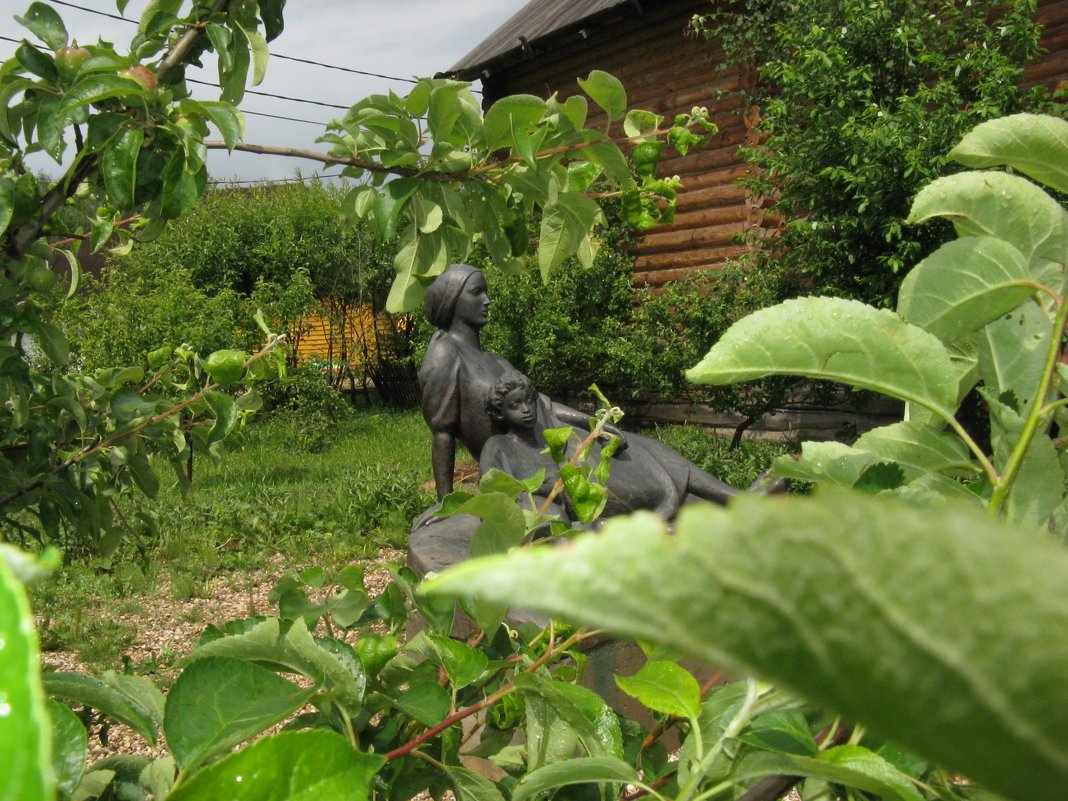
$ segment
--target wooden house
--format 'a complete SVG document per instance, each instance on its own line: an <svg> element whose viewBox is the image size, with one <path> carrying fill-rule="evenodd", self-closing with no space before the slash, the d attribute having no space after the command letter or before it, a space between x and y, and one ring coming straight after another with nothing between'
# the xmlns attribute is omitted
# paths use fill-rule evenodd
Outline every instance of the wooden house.
<svg viewBox="0 0 1068 801"><path fill-rule="evenodd" d="M484 107L509 94L526 93L546 97L557 91L562 98L578 92L576 78L586 76L591 69L603 69L618 77L627 89L629 106L647 109L668 117L705 105L720 131L709 147L682 156L670 149L664 151L660 175L680 175L685 186L679 196L675 224L646 231L636 246L635 275L640 283L658 285L690 271L714 268L745 251L736 236L746 230L772 227L778 222L765 213L763 198L748 196L736 183L747 167L737 154L739 145L756 143L756 112L744 107L736 90L756 77L738 70L717 70L724 54L714 43L685 34L692 15L709 9L708 0L532 0L447 72L450 76L482 82ZM1045 27L1040 44L1047 51L1025 73L1023 84L1068 85L1068 0L1039 0L1035 19Z"/></svg>

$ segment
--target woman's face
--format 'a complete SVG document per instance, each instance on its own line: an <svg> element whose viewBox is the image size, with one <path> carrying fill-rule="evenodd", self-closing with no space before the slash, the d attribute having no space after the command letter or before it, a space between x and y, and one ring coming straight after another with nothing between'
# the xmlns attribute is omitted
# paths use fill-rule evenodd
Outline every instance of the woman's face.
<svg viewBox="0 0 1068 801"><path fill-rule="evenodd" d="M486 324L490 302L487 292L487 285L481 272L475 272L466 281L457 300L454 315L454 320L459 320L471 326L480 328Z"/></svg>
<svg viewBox="0 0 1068 801"><path fill-rule="evenodd" d="M508 430L530 431L534 426L537 418L537 396L527 387L517 387L508 392L502 404L502 418Z"/></svg>

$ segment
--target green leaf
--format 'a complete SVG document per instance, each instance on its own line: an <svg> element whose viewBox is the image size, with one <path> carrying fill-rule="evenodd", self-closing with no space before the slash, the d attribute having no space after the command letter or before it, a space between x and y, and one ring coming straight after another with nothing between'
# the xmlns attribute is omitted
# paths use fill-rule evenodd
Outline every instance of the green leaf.
<svg viewBox="0 0 1068 801"><path fill-rule="evenodd" d="M143 94L144 90L137 82L131 79L114 75L91 74L80 80L64 95L61 110L63 114L68 115L77 108L113 97L123 97Z"/></svg>
<svg viewBox="0 0 1068 801"><path fill-rule="evenodd" d="M581 194L561 191L553 202L544 207L538 249L538 261L543 280L548 281L552 271L568 257L574 254L585 235L596 225L604 222L603 214L594 200Z"/></svg>
<svg viewBox="0 0 1068 801"><path fill-rule="evenodd" d="M253 65L253 85L258 85L263 81L269 59L269 53L267 41L260 33L253 28L247 28L243 26L239 26L247 41L252 55Z"/></svg>
<svg viewBox="0 0 1068 801"><path fill-rule="evenodd" d="M784 711L778 710L761 715L753 720L752 724L738 736L738 740L762 749L806 756L815 755L818 751L818 746L811 733L804 714L801 710L792 710Z"/></svg>
<svg viewBox="0 0 1068 801"><path fill-rule="evenodd" d="M268 42L278 37L284 30L283 12L286 0L257 0L260 16L263 23L265 35Z"/></svg>
<svg viewBox="0 0 1068 801"><path fill-rule="evenodd" d="M129 726L154 745L156 741L157 729L151 710L145 708L142 703L122 690L91 676L80 674L63 672L46 674L43 678L45 691L48 695L61 698L93 708L105 715Z"/></svg>
<svg viewBox="0 0 1068 801"><path fill-rule="evenodd" d="M263 667L234 658L208 657L194 662L182 671L167 697L164 720L164 729L169 746L182 772L187 772L215 754L220 753L262 732L303 706L315 693L315 688L303 689Z"/></svg>
<svg viewBox="0 0 1068 801"><path fill-rule="evenodd" d="M841 382L893 396L927 407L948 419L956 408L957 385L948 353L937 337L885 310L879 310L849 299L808 297L795 299L754 313L732 325L698 365L686 373L691 382L706 384L726 384L774 375L798 375Z"/></svg>
<svg viewBox="0 0 1068 801"><path fill-rule="evenodd" d="M375 195L372 208L379 232L383 239L392 239L396 234L399 216L405 205L418 188L420 183L417 178L394 178L383 186Z"/></svg>
<svg viewBox="0 0 1068 801"><path fill-rule="evenodd" d="M816 778L873 793L888 801L923 801L924 796L918 791L910 778L880 756L860 746L839 746L822 753L817 759L784 754L756 753L743 758L733 776L738 782L778 775L789 775Z"/></svg>
<svg viewBox="0 0 1068 801"><path fill-rule="evenodd" d="M546 101L533 95L520 94L507 96L497 101L486 111L483 126L486 150L491 151L512 146L526 136L527 130L538 122L546 111Z"/></svg>
<svg viewBox="0 0 1068 801"><path fill-rule="evenodd" d="M108 193L118 209L124 212L132 211L134 205L137 182L137 162L145 132L140 128L126 128L104 151L101 164L104 180Z"/></svg>
<svg viewBox="0 0 1068 801"><path fill-rule="evenodd" d="M68 34L60 15L50 6L41 2L32 2L24 17L15 15L14 19L33 33L55 51L68 43Z"/></svg>
<svg viewBox="0 0 1068 801"><path fill-rule="evenodd" d="M560 465L559 474L578 520L584 524L591 523L601 515L607 503L608 497L608 489L603 485L589 480L584 470L569 464Z"/></svg>
<svg viewBox="0 0 1068 801"><path fill-rule="evenodd" d="M323 729L280 733L263 739L195 773L167 796L168 801L220 801L220 788L226 788L225 797L230 801L320 801L324 799L349 799L365 801L370 797L370 785L374 775L387 763L383 756L363 753L353 749L341 735Z"/></svg>
<svg viewBox="0 0 1068 801"><path fill-rule="evenodd" d="M445 636L429 635L429 639L437 662L445 671L455 690L469 685L479 678L487 668L488 660L483 652Z"/></svg>
<svg viewBox="0 0 1068 801"><path fill-rule="evenodd" d="M447 265L448 253L446 242L440 230L428 235L419 235L414 225L410 224L401 237L401 245L394 259L395 275L386 304L388 312L401 313L414 309L422 302L426 287L424 281L443 272Z"/></svg>
<svg viewBox="0 0 1068 801"><path fill-rule="evenodd" d="M525 520L522 511L511 496L497 492L489 492L471 497L455 509L455 513L470 514L479 517L482 521L473 535L470 547L470 554L481 555L503 552L522 543L526 533Z"/></svg>
<svg viewBox="0 0 1068 801"><path fill-rule="evenodd" d="M637 771L628 763L612 757L581 757L543 766L523 777L513 790L512 801L524 801L546 791L569 785L585 783L612 783L635 784L641 781Z"/></svg>
<svg viewBox="0 0 1068 801"><path fill-rule="evenodd" d="M0 798L18 799L22 801L42 801L52 798L53 777L49 757L49 723L39 677L40 673L38 647L30 610L23 589L14 576L6 559L0 558L0 640L3 644L0 662L0 686L3 690L4 715L0 715L0 753L4 754L4 769L0 771Z"/></svg>
<svg viewBox="0 0 1068 801"><path fill-rule="evenodd" d="M230 69L220 68L219 75L222 91L220 97L221 101L235 105L240 104L245 92L245 85L250 64L250 54L248 44L248 39L238 25L231 20L230 25L231 35L228 50ZM220 55L220 66L224 58Z"/></svg>
<svg viewBox="0 0 1068 801"><path fill-rule="evenodd" d="M1007 242L987 236L971 236L948 242L922 261L905 277L900 289L898 311L904 319L925 329L946 342L952 342L970 334L1015 308L1036 292L1034 282L1022 253Z"/></svg>
<svg viewBox="0 0 1068 801"><path fill-rule="evenodd" d="M1027 303L986 326L978 335L978 372L983 381L999 395L1012 392L1018 400L1020 413L1027 414L1044 367L1052 331L1052 324L1045 312L1035 303Z"/></svg>
<svg viewBox="0 0 1068 801"><path fill-rule="evenodd" d="M140 490L149 498L154 500L158 497L159 485L159 480L153 468L146 452L141 449L127 457L126 465L134 481Z"/></svg>
<svg viewBox="0 0 1068 801"><path fill-rule="evenodd" d="M869 453L883 460L890 459L904 467L906 477L911 480L927 472L948 472L971 462L971 455L965 443L957 437L933 427L910 421L906 421L869 430L854 443L855 450Z"/></svg>
<svg viewBox="0 0 1068 801"><path fill-rule="evenodd" d="M258 622L248 633L227 636L202 645L182 660L180 664L188 664L198 659L210 656L227 656L277 666L281 669L296 672L322 684L325 690L338 692L338 699L352 715L361 711L365 682L355 676L335 657L317 645L309 633L302 619L296 619L285 634L281 633L280 621L275 617Z"/></svg>
<svg viewBox="0 0 1068 801"><path fill-rule="evenodd" d="M455 766L447 766L447 771L458 801L505 801L500 789L490 780L484 776L466 768Z"/></svg>
<svg viewBox="0 0 1068 801"><path fill-rule="evenodd" d="M16 50L16 59L26 70L51 83L58 83L59 77L53 58L49 55L44 53L24 40Z"/></svg>
<svg viewBox="0 0 1068 801"><path fill-rule="evenodd" d="M615 680L620 689L637 699L643 706L661 713L696 720L700 714L701 702L700 686L692 674L673 662L658 661L645 663L636 674L627 677L616 675Z"/></svg>
<svg viewBox="0 0 1068 801"><path fill-rule="evenodd" d="M0 235L6 230L13 216L14 202L14 183L10 178L4 177L0 177ZM0 116L3 116L2 111L0 111Z"/></svg>
<svg viewBox="0 0 1068 801"><path fill-rule="evenodd" d="M67 705L48 699L47 708L51 722L52 768L57 787L67 794L72 794L80 782L85 770L88 753L88 733L85 726Z"/></svg>
<svg viewBox="0 0 1068 801"><path fill-rule="evenodd" d="M216 351L209 355L204 361L203 365L214 383L224 386L237 382L244 375L245 363L249 356L246 351L228 349Z"/></svg>
<svg viewBox="0 0 1068 801"><path fill-rule="evenodd" d="M526 725L529 765L531 769L569 755L576 745L580 745L588 755L621 757L623 753L622 736L617 716L596 693L584 687L559 680L550 680L531 674L516 676L516 686L521 690L526 706Z"/></svg>
<svg viewBox="0 0 1068 801"><path fill-rule="evenodd" d="M205 399L216 418L208 437L209 444L219 441L232 431L239 418L235 398L225 393L209 391L204 394Z"/></svg>
<svg viewBox="0 0 1068 801"><path fill-rule="evenodd" d="M441 722L448 713L451 705L451 699L448 692L442 687L435 683L419 683L413 685L399 694L394 700L394 705L400 710L426 726L432 726Z"/></svg>
<svg viewBox="0 0 1068 801"><path fill-rule="evenodd" d="M937 179L919 192L913 202L908 221L918 224L936 216L946 217L952 221L959 235L966 236L987 235L1004 240L1020 251L1028 262L1047 260L1058 264L1063 262L1068 245L1068 215L1059 204L1039 187L1022 177L999 172L964 172Z"/></svg>
<svg viewBox="0 0 1068 801"><path fill-rule="evenodd" d="M1068 555L1052 539L952 501L918 510L898 501L830 491L814 498L736 498L727 509L709 506L684 508L673 536L649 513L612 521L596 536L579 538L568 548L525 551L463 563L423 585L428 593L470 595L526 608L626 636L674 646L711 663L758 674L813 702L843 714L908 749L984 783L1009 798L1048 801L1060 798L1068 776L1068 732L1050 711L1068 705Z"/></svg>
<svg viewBox="0 0 1068 801"><path fill-rule="evenodd" d="M950 157L967 166L979 168L1008 165L1045 185L1063 192L1068 192L1068 125L1064 119L1047 115L1025 114L1021 113L983 122L966 135L949 153Z"/></svg>
<svg viewBox="0 0 1068 801"><path fill-rule="evenodd" d="M631 109L625 116L623 125L626 136L632 138L638 138L646 136L657 130L663 121L664 117L648 111L637 109Z"/></svg>
<svg viewBox="0 0 1068 801"><path fill-rule="evenodd" d="M621 118L626 110L627 104L626 91L621 82L609 73L599 70L592 70L585 80L578 78L578 84L589 97L605 111L610 121Z"/></svg>
<svg viewBox="0 0 1068 801"><path fill-rule="evenodd" d="M774 473L778 476L799 480L832 484L844 488L852 488L866 469L879 460L875 455L835 441L821 442L807 441L802 444L802 450L800 455L789 454L778 457L773 464Z"/></svg>

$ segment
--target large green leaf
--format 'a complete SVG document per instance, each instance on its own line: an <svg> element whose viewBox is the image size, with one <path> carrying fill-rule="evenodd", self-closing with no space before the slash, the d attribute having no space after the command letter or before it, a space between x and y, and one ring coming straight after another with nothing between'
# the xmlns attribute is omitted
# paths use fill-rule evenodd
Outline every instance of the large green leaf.
<svg viewBox="0 0 1068 801"><path fill-rule="evenodd" d="M50 695L85 705L129 726L147 739L152 744L156 743L157 726L152 709L146 707L143 702L127 693L122 687L110 685L92 676L76 673L63 672L46 674L43 678L45 691Z"/></svg>
<svg viewBox="0 0 1068 801"><path fill-rule="evenodd" d="M546 110L545 100L532 95L519 94L504 97L493 104L486 112L483 127L486 149L491 151L510 146L526 133L527 129L539 121Z"/></svg>
<svg viewBox="0 0 1068 801"><path fill-rule="evenodd" d="M644 706L661 713L695 720L700 716L701 702L700 686L693 675L674 662L652 661L645 664L632 676L615 676L616 683L623 691L639 700Z"/></svg>
<svg viewBox="0 0 1068 801"><path fill-rule="evenodd" d="M52 49L56 50L67 44L68 34L64 24L58 13L50 6L41 2L33 2L24 16L14 16L15 20L31 31Z"/></svg>
<svg viewBox="0 0 1068 801"><path fill-rule="evenodd" d="M679 517L676 536L667 535L664 524L649 513L612 521L599 535L577 539L569 549L535 549L463 563L427 584L433 593L466 594L511 603L623 635L674 646L711 663L758 674L864 724L901 745L985 783L1007 797L1041 801L1062 799L1068 768L1068 554L1035 530L1018 528L971 507L951 503L918 510L896 501L830 491L814 498L737 498L730 507L689 507Z"/></svg>
<svg viewBox="0 0 1068 801"><path fill-rule="evenodd" d="M902 466L909 480L927 472L949 472L971 463L970 452L962 440L937 428L909 421L905 421L872 429L861 436L854 444L855 449L876 455L881 459L890 459Z"/></svg>
<svg viewBox="0 0 1068 801"><path fill-rule="evenodd" d="M583 757L544 766L526 775L516 786L512 794L512 801L524 801L546 791L573 784L597 782L606 782L632 784L639 782L640 778L633 766L626 762L612 757Z"/></svg>
<svg viewBox="0 0 1068 801"><path fill-rule="evenodd" d="M957 384L948 352L937 338L886 310L879 310L851 300L807 296L752 313L730 327L699 364L687 372L688 379L700 384L726 384L774 375L799 375L842 382L900 398L933 409L944 417L951 416L956 406Z"/></svg>
<svg viewBox="0 0 1068 801"><path fill-rule="evenodd" d="M574 254L588 231L605 219L595 201L581 194L562 191L543 211L538 249L538 261L543 279L547 281L553 270L568 257Z"/></svg>
<svg viewBox="0 0 1068 801"><path fill-rule="evenodd" d="M88 752L88 733L85 726L68 706L49 699L47 706L52 726L52 767L57 787L67 794L71 794L79 784L85 771Z"/></svg>
<svg viewBox="0 0 1068 801"><path fill-rule="evenodd" d="M471 770L457 766L450 766L446 768L458 801L505 801L504 796L494 782L482 775Z"/></svg>
<svg viewBox="0 0 1068 801"><path fill-rule="evenodd" d="M978 371L985 384L999 394L1012 393L1018 411L1025 414L1033 400L1045 363L1053 328L1051 320L1037 303L1027 303L987 325L978 335Z"/></svg>
<svg viewBox="0 0 1068 801"><path fill-rule="evenodd" d="M1068 213L1050 196L1039 187L1022 177L1000 172L964 172L940 178L924 187L915 198L908 218L908 222L919 223L939 215L951 219L959 234L966 236L988 235L1004 240L1014 246L1030 262L1048 261L1063 265L1068 247Z"/></svg>
<svg viewBox="0 0 1068 801"><path fill-rule="evenodd" d="M268 669L242 660L226 657L208 657L194 662L182 672L167 696L164 725L167 742L180 768L187 772L210 757L263 732L307 703L316 690L301 688Z"/></svg>
<svg viewBox="0 0 1068 801"><path fill-rule="evenodd" d="M41 801L52 797L53 778L49 754L49 724L40 683L37 641L28 604L23 590L5 559L0 558L0 710L0 754L4 755L3 768L0 772L0 798L24 801Z"/></svg>
<svg viewBox="0 0 1068 801"><path fill-rule="evenodd" d="M227 656L276 666L283 670L301 674L315 681L321 682L326 690L335 690L338 694L337 698L352 715L361 710L366 678L354 676L345 664L317 644L309 633L303 619L297 618L283 636L278 618L268 618L252 627L248 633L223 637L200 646L181 661L186 664L207 656Z"/></svg>
<svg viewBox="0 0 1068 801"><path fill-rule="evenodd" d="M858 746L840 746L829 750L814 758L786 754L760 753L752 754L743 759L734 775L735 780L746 781L770 776L789 775L816 778L869 792L889 801L922 801L923 797L910 778L874 752Z"/></svg>
<svg viewBox="0 0 1068 801"><path fill-rule="evenodd" d="M1022 254L1008 242L991 237L975 236L958 239L946 243L916 266L903 280L899 294L898 311L904 319L921 327L947 342L952 342L968 335L1015 308L1035 292L1034 279Z"/></svg>
<svg viewBox="0 0 1068 801"><path fill-rule="evenodd" d="M592 70L585 80L579 79L578 84L591 99L604 109L610 121L621 118L626 111L627 101L626 91L622 83L612 75L601 70Z"/></svg>
<svg viewBox="0 0 1068 801"><path fill-rule="evenodd" d="M374 774L387 762L383 756L355 751L342 736L329 731L310 730L282 733L268 737L199 771L168 794L168 801L218 801L224 797L230 801L320 801L324 799L341 799L363 801L369 797L370 784Z"/></svg>
<svg viewBox="0 0 1068 801"><path fill-rule="evenodd" d="M1007 165L1046 185L1063 192L1068 192L1068 122L1058 117L1022 113L983 122L968 133L950 153L950 157L967 166L980 168Z"/></svg>

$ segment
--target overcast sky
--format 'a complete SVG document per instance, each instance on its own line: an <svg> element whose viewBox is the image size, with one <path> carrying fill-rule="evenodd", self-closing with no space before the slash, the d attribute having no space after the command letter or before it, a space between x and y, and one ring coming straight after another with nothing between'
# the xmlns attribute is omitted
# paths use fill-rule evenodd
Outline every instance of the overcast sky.
<svg viewBox="0 0 1068 801"><path fill-rule="evenodd" d="M285 31L270 44L272 52L399 78L431 75L449 68L526 3L522 0L288 0L285 10ZM271 58L264 83L252 89L347 107L367 95L392 90L405 95L409 83L354 74ZM324 171L317 162L213 150L208 164L213 179L290 179L298 168L306 175ZM327 149L313 140L324 131L323 126L246 115L246 142L277 146ZM122 53L137 28L131 24L56 4L70 34L82 44L95 42L100 37L113 42ZM324 123L343 114L343 110L248 94L240 109ZM31 0L0 0L0 34L14 38L33 37L11 18L24 13ZM74 4L117 15L112 0L70 0ZM44 156L34 160L33 167L56 175L61 167ZM147 0L130 0L125 16L136 21ZM195 98L218 99L218 90L191 85ZM0 59L12 57L17 45L0 39ZM189 71L188 76L214 81L213 71Z"/></svg>

